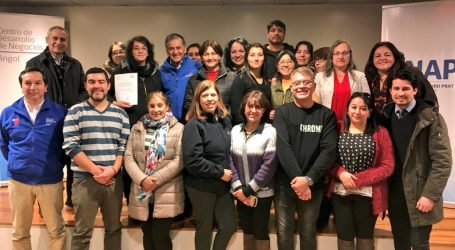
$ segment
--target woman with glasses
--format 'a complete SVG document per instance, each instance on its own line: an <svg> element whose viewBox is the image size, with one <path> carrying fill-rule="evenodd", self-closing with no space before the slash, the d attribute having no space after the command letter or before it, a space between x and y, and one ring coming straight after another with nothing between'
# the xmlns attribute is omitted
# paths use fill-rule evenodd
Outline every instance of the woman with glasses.
<svg viewBox="0 0 455 250"><path fill-rule="evenodd" d="M333 179L329 186L329 192L331 198L336 226L339 250L374 250L374 230L377 216L386 210L388 205L388 191L387 178L394 172L394 154L391 139L386 129L377 125L372 117L372 104L370 94L357 92L349 98L347 105L347 113L345 117L345 128L339 136L336 164L329 171Z"/></svg>
<svg viewBox="0 0 455 250"><path fill-rule="evenodd" d="M106 60L102 67L108 72L109 76L112 75L112 74L115 69L121 62L125 57L126 53L125 54L126 48L126 47L122 42L116 41L110 46L108 54L108 60Z"/></svg>
<svg viewBox="0 0 455 250"><path fill-rule="evenodd" d="M294 55L291 51L287 50L283 50L277 55L276 62L277 72L272 80L271 87L271 98L273 109L270 113L269 118L271 120L273 120L275 112L275 108L280 105L293 101L293 97L290 86L291 84L291 74L294 70L296 68L297 62Z"/></svg>
<svg viewBox="0 0 455 250"><path fill-rule="evenodd" d="M115 69L110 79L111 87L109 93L114 99L113 104L124 109L128 115L129 119L129 124L134 125L148 112L147 106L148 107L146 98L149 93L161 90L161 78L160 73L154 59L154 54L153 45L145 36L134 36L128 43L126 53L126 59L122 61L120 65ZM133 73L137 74L137 104L133 105L125 100L121 100L116 97L115 88L115 76L126 73ZM128 204L129 202L130 189L131 183L131 179L127 172L123 170L124 194Z"/></svg>
<svg viewBox="0 0 455 250"><path fill-rule="evenodd" d="M315 73L323 72L324 71L330 49L329 47L322 47L314 51L313 56L313 60L310 67L314 70Z"/></svg>
<svg viewBox="0 0 455 250"><path fill-rule="evenodd" d="M364 73L356 70L356 67L353 60L351 47L347 41L343 40L338 40L331 46L324 71L316 74L315 80L316 84L316 93L321 104L332 109L335 113L338 127L338 131L342 131L344 127L344 116L346 112L346 105L352 93L357 92L362 92L371 93Z"/></svg>

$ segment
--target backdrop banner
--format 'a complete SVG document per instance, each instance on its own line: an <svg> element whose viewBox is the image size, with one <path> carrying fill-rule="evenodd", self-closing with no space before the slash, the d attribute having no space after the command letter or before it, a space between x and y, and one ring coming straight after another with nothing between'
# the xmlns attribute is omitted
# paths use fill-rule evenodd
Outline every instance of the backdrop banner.
<svg viewBox="0 0 455 250"><path fill-rule="evenodd" d="M455 79L455 7L455 2L449 1L435 1L431 2L383 6L382 17L382 41L389 41L395 44L399 50L403 52L407 62L419 68L429 80L435 90L439 100L440 110L446 121L449 129L449 135L451 139L452 157L454 156L453 149L455 149L455 117L452 108L455 107L455 91L454 87ZM455 171L452 170L447 186L443 194L445 204L449 206L455 206Z"/></svg>
<svg viewBox="0 0 455 250"><path fill-rule="evenodd" d="M7 13L0 13L0 81L1 87L0 91L1 95L0 102L0 112L7 106L11 105L13 102L22 96L18 80L19 73L24 69L27 61L33 57L41 53L46 47L45 37L49 28L56 25L64 27L64 18L60 17L21 14ZM7 179L6 162L0 153L0 184L4 184Z"/></svg>

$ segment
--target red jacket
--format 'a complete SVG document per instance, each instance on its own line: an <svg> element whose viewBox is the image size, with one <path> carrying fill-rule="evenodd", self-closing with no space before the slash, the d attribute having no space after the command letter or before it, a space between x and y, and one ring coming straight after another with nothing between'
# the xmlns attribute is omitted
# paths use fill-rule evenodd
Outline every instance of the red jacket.
<svg viewBox="0 0 455 250"><path fill-rule="evenodd" d="M386 210L388 202L388 189L387 178L394 172L394 153L391 139L387 130L380 125L373 135L373 139L375 143L375 156L371 167L354 175L357 179L354 184L358 187L372 186L372 199L373 213L378 214ZM328 193L329 197L333 191L335 181L340 181L338 178L339 174L347 170L341 165L335 163L329 171L329 175L333 177L329 183Z"/></svg>

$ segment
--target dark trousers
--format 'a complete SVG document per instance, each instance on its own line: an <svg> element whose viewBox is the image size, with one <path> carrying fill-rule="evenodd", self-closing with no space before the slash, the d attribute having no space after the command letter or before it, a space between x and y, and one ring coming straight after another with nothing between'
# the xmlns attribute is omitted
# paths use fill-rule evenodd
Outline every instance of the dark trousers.
<svg viewBox="0 0 455 250"><path fill-rule="evenodd" d="M141 222L141 227L143 234L143 242L144 250L172 250L172 241L169 235L173 219L174 218L153 218L153 211L154 207L153 204L149 204L149 216L147 221Z"/></svg>
<svg viewBox="0 0 455 250"><path fill-rule="evenodd" d="M273 198L274 197L267 197L265 198L259 198L258 200L257 207L250 207L246 205L239 201L237 203L237 209L239 218L239 222L242 229L245 234L253 235L256 240L269 240L268 227L270 214L270 210Z"/></svg>
<svg viewBox="0 0 455 250"><path fill-rule="evenodd" d="M66 187L66 191L67 199L66 197L65 205L72 207L73 207L72 198L72 192L73 176L74 174L72 169L71 171L71 158L65 155L63 160L65 161L66 168L67 168Z"/></svg>
<svg viewBox="0 0 455 250"><path fill-rule="evenodd" d="M214 193L203 191L186 186L193 208L196 223L195 244L195 250L225 250L231 237L236 230L237 224L234 202L232 195L228 192L222 196L218 196ZM211 246L213 223L215 219L217 227L217 231L212 249Z"/></svg>
<svg viewBox="0 0 455 250"><path fill-rule="evenodd" d="M123 193L126 200L127 204L129 204L129 198L131 186L132 180L128 173L124 168L122 171L121 170L124 185L123 188Z"/></svg>
<svg viewBox="0 0 455 250"><path fill-rule="evenodd" d="M296 212L298 218L297 223L300 239L300 249L315 250L317 249L316 231L316 225L323 196L323 189L321 188L312 190L312 196L310 200L305 201L301 200L294 194L290 194L284 190L288 187L281 187L282 184L276 184L274 200L276 215L276 225L278 245L278 249L285 250L294 249L295 216Z"/></svg>
<svg viewBox="0 0 455 250"><path fill-rule="evenodd" d="M412 248L414 250L425 250L429 249L429 239L432 228L432 225L415 227L412 227L411 224L403 188L403 184L400 178L394 177L391 182L391 186L389 190L389 199L388 208L395 249L400 250L408 250ZM411 205L415 207L415 204Z"/></svg>
<svg viewBox="0 0 455 250"><path fill-rule="evenodd" d="M372 208L371 199L372 198L358 195L352 195L342 196L334 193L332 196L332 203L335 221L336 221L336 225L337 237L342 240L348 241L352 241L356 238L363 239L373 239L374 235L374 229L377 217L377 215L374 215Z"/></svg>

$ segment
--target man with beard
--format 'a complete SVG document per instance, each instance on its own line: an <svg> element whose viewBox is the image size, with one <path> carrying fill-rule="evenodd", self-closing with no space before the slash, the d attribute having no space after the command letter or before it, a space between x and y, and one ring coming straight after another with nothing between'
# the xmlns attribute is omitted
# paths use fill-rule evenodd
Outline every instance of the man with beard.
<svg viewBox="0 0 455 250"><path fill-rule="evenodd" d="M120 172L127 139L130 129L128 116L124 110L114 105L107 100L107 93L111 86L106 71L100 68L91 68L86 73L85 86L89 99L70 108L66 117L63 130L64 140L63 148L68 156L72 159L71 167L74 171L73 194L73 199L75 215L75 227L72 242L72 249L88 249L93 231L93 224L99 207L100 208L105 228L104 249L121 249L121 233L120 214L122 206L122 198L123 184Z"/></svg>
<svg viewBox="0 0 455 250"><path fill-rule="evenodd" d="M269 44L264 45L265 49L266 61L266 70L265 74L270 81L275 75L277 70L276 63L276 58L279 53L284 49L289 50L290 52L294 51L293 47L288 44L283 42L285 38L286 30L286 25L282 21L278 20L272 20L267 26L267 37Z"/></svg>
<svg viewBox="0 0 455 250"><path fill-rule="evenodd" d="M60 26L53 26L48 31L46 38L47 47L41 54L29 60L26 64L26 68L39 68L43 72L47 82L47 95L51 101L55 102L64 106L68 109L75 104L80 102L86 99L86 92L84 86L84 73L80 62L65 53L68 45L69 36L66 30ZM73 174L70 168L70 159L65 157L65 164L67 167L67 179L66 188L67 198L65 202L67 206L72 207L72 194L71 189Z"/></svg>

